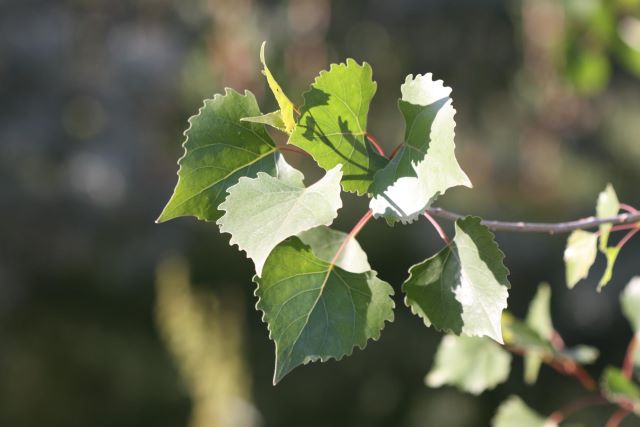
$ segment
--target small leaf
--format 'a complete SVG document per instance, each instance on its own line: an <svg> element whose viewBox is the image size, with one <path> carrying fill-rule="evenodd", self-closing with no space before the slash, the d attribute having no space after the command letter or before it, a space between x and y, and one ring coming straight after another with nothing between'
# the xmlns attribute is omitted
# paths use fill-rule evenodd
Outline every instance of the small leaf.
<svg viewBox="0 0 640 427"><path fill-rule="evenodd" d="M617 247L609 247L604 249L603 253L605 254L607 263L605 271L597 287L598 293L608 284L612 277L614 267L616 260L621 248Z"/></svg>
<svg viewBox="0 0 640 427"><path fill-rule="evenodd" d="M317 257L325 261L330 262L346 238L348 234L324 226L320 226L298 234L298 238L306 245L310 246ZM355 273L364 273L371 270L366 254L355 238L351 238L343 249L339 256L335 261L335 265L347 271Z"/></svg>
<svg viewBox="0 0 640 427"><path fill-rule="evenodd" d="M406 294L405 303L422 318L427 326L432 324L439 330L470 336L486 336L502 343L501 315L507 304L509 284L507 279L508 271L503 264L504 255L497 246L489 229L480 223L480 218L474 217L456 220L454 241L434 256L410 268L410 276L401 287Z"/></svg>
<svg viewBox="0 0 640 427"><path fill-rule="evenodd" d="M399 107L405 119L406 127L403 145L386 167L375 175L371 191L374 195L370 206L376 217L384 216L391 225L398 220L405 223L414 221L437 197L451 187L460 186L472 187L471 183L457 161L455 155L454 133L455 125L455 111L450 96L451 88L444 86L441 80L433 81L430 73L425 75L407 76L405 83L401 86L402 98L399 102Z"/></svg>
<svg viewBox="0 0 640 427"><path fill-rule="evenodd" d="M226 212L217 222L222 232L231 234L230 245L237 244L254 262L258 276L262 274L262 268L271 250L286 238L318 226L331 224L342 206L340 195L340 180L342 176L340 165L327 172L323 178L309 187L304 186L302 173L288 166L296 172L289 172L287 179L279 179L261 172L254 178L240 178L239 182L228 189L229 195L219 208Z"/></svg>
<svg viewBox="0 0 640 427"><path fill-rule="evenodd" d="M640 387L625 376L622 371L614 367L607 367L605 370L601 379L601 389L605 398L613 403L620 404L630 407L636 414L640 415Z"/></svg>
<svg viewBox="0 0 640 427"><path fill-rule="evenodd" d="M425 379L426 384L431 387L440 387L445 384L455 386L462 390L476 395L493 388L507 379L510 371L511 355L499 345L487 338L446 335L442 340L436 353L434 366Z"/></svg>
<svg viewBox="0 0 640 427"><path fill-rule="evenodd" d="M595 362L599 354L597 349L588 346L580 345L573 347L560 350L555 349L549 340L543 337L526 323L514 317L511 313L505 312L502 318L502 324L504 341L506 345L518 350L526 355L533 354L542 359L571 360L581 364L589 364Z"/></svg>
<svg viewBox="0 0 640 427"><path fill-rule="evenodd" d="M290 135L295 126L294 109L293 103L291 102L273 76L266 64L264 51L266 42L262 43L260 53L260 59L264 68L263 73L267 79L268 84L272 92L273 93L280 108L279 112L277 112L280 116L280 121L283 123L284 131Z"/></svg>
<svg viewBox="0 0 640 427"><path fill-rule="evenodd" d="M526 320L527 325L544 339L550 341L553 333L553 327L551 319L550 306L551 291L550 287L546 282L539 285L536 295L530 304ZM537 379L540 367L543 361L543 355L533 351L525 353L524 360L524 372L525 382L529 384L535 383Z"/></svg>
<svg viewBox="0 0 640 427"><path fill-rule="evenodd" d="M558 427L557 423L549 422L541 415L526 405L519 397L512 395L500 405L492 422L492 427Z"/></svg>
<svg viewBox="0 0 640 427"><path fill-rule="evenodd" d="M636 276L629 282L622 293L620 298L621 300L622 312L630 323L634 332L640 335L640 276Z"/></svg>
<svg viewBox="0 0 640 427"><path fill-rule="evenodd" d="M597 234L581 230L576 230L571 233L568 239L566 248L564 252L564 257L566 272L566 278L567 284L570 289L574 287L579 281L587 277L589 271L595 260L597 253L597 244L598 238Z"/></svg>
<svg viewBox="0 0 640 427"><path fill-rule="evenodd" d="M291 237L278 245L270 254L264 266L261 278L255 277L257 285L256 294L259 299L256 307L263 312L263 319L268 325L270 337L276 344L276 364L274 376L274 384L278 382L296 366L317 360L325 361L331 358L339 359L352 353L354 347L364 348L368 340L378 338L385 322L393 320L394 303L391 297L393 290L389 284L377 278L375 271L353 273L331 264L318 257L311 248L295 237Z"/></svg>
<svg viewBox="0 0 640 427"><path fill-rule="evenodd" d="M265 124L277 129L283 132L286 132L286 128L284 123L282 117L280 110L279 110L262 115L253 117L247 117L240 119L242 121Z"/></svg>
<svg viewBox="0 0 640 427"><path fill-rule="evenodd" d="M608 184L605 189L599 194L596 207L596 214L598 218L609 218L615 216L620 211L620 206L617 195L612 185ZM603 224L599 226L600 232L599 248L604 253L608 245L608 239L612 224Z"/></svg>
<svg viewBox="0 0 640 427"><path fill-rule="evenodd" d="M328 170L339 164L343 165L343 175L342 185L344 190L362 195L368 192L375 172L385 166L387 161L374 150L365 140L367 124L367 116L371 100L376 92L377 86L373 80L371 67L366 63L359 65L353 59L348 59L345 64L332 64L329 71L322 71L311 86L310 90L304 94L304 105L301 110L301 116L295 129L288 142L310 153L320 167Z"/></svg>
<svg viewBox="0 0 640 427"><path fill-rule="evenodd" d="M215 221L223 214L218 208L225 198L227 189L238 182L239 178L243 176L255 177L258 172L265 172L271 175L276 174L275 144L266 132L263 125L240 121L243 117L260 115L255 97L247 90L243 96L229 88L224 95L217 95L212 99L204 101L204 105L196 116L189 118L190 126L185 133L186 137L184 144L185 154L179 161L178 182L172 196L157 221L162 222L181 216L193 216L204 220Z"/></svg>

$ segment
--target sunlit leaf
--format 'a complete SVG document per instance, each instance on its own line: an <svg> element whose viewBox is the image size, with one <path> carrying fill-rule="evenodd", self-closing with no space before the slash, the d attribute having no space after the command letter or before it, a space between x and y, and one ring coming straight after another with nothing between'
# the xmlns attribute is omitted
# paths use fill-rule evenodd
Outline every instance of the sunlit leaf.
<svg viewBox="0 0 640 427"><path fill-rule="evenodd" d="M259 298L257 308L263 312L263 319L268 325L270 337L276 344L276 364L273 383L278 382L295 367L313 361L325 361L331 358L339 359L352 353L354 347L364 348L368 340L378 338L385 322L393 320L393 290L389 284L377 278L375 271L353 274L318 257L310 246L305 245L296 237L291 237L278 245L270 254L265 264L260 278L255 278L257 285L256 294Z"/></svg>
<svg viewBox="0 0 640 427"><path fill-rule="evenodd" d="M265 49L266 42L263 42L260 52L260 59L263 65L263 72L270 88L275 97L280 109L278 112L270 114L280 114L280 121L282 122L285 132L290 134L293 130L295 126L294 109L293 103L291 102L273 76L266 64L264 51Z"/></svg>
<svg viewBox="0 0 640 427"><path fill-rule="evenodd" d="M512 395L500 405L492 421L492 427L557 427L557 423L549 422L541 415L526 405L518 396Z"/></svg>
<svg viewBox="0 0 640 427"><path fill-rule="evenodd" d="M284 123L282 119L281 110L277 110L263 115L252 117L246 117L241 119L241 121L244 121L268 125L281 131L286 133L286 128Z"/></svg>
<svg viewBox="0 0 640 427"><path fill-rule="evenodd" d="M425 379L428 386L439 387L443 385L450 385L455 386L464 391L474 394L479 394L486 390L493 388L507 379L510 371L511 355L495 342L487 338L446 335L442 340L436 353L434 366Z"/></svg>
<svg viewBox="0 0 640 427"><path fill-rule="evenodd" d="M551 289L548 284L544 283L539 285L536 295L530 304L528 313L526 319L526 324L542 338L548 341L552 339L553 329L550 308ZM536 351L526 352L524 359L524 374L525 382L530 384L534 383L537 379L540 367L543 361L543 355Z"/></svg>
<svg viewBox="0 0 640 427"><path fill-rule="evenodd" d="M510 286L507 279L508 271L503 264L504 256L493 239L493 235L488 228L482 225L478 217L469 217L456 221L454 241L432 257L410 268L410 276L401 287L406 294L405 303L422 318L427 326L432 324L439 330L471 336L487 336L502 344L501 317L502 312L507 306L508 290Z"/></svg>
<svg viewBox="0 0 640 427"><path fill-rule="evenodd" d="M310 90L304 94L304 104L301 110L301 116L295 129L288 142L310 153L319 166L328 171L339 164L343 165L343 176L342 185L344 190L362 195L368 192L375 173L387 164L387 160L381 156L366 142L367 118L370 103L376 91L377 85L372 79L372 69L366 62L361 65L349 58L345 63L331 65L329 71L322 71L311 86Z"/></svg>
<svg viewBox="0 0 640 427"><path fill-rule="evenodd" d="M597 250L598 234L581 230L576 230L571 233L568 239L566 248L564 252L564 257L566 272L566 280L568 288L573 288L579 281L587 277L590 269L594 262L597 254Z"/></svg>
<svg viewBox="0 0 640 427"><path fill-rule="evenodd" d="M229 195L219 208L226 212L217 222L222 232L231 234L230 245L237 244L240 249L245 251L255 264L257 274L261 275L263 265L272 249L279 243L288 237L321 225L331 225L342 205L340 193L341 166L336 166L320 180L309 187L305 187L302 173L294 169L286 176L277 178L261 172L254 178L241 177L239 182L228 189Z"/></svg>
<svg viewBox="0 0 640 427"><path fill-rule="evenodd" d="M610 218L618 214L620 206L616 193L612 185L608 184L605 189L605 190L600 193L597 200L596 211L597 218ZM602 224L599 228L600 232L599 249L604 252L608 245L608 239L612 224Z"/></svg>
<svg viewBox="0 0 640 427"><path fill-rule="evenodd" d="M405 119L405 135L403 145L386 167L375 175L371 191L374 195L370 206L376 217L384 216L390 224L399 221L404 223L413 221L440 195L451 187L460 186L471 187L471 183L460 167L455 156L454 132L455 126L455 111L450 97L451 89L444 86L441 80L433 81L431 73L425 75L407 76L405 83L401 86L402 98L399 102L399 107Z"/></svg>
<svg viewBox="0 0 640 427"><path fill-rule="evenodd" d="M172 196L157 221L162 222L181 216L194 216L200 219L212 221L216 220L224 213L217 209L226 197L228 188L237 183L241 176L255 177L258 172L264 172L274 176L276 172L275 144L266 132L263 125L240 121L244 117L260 115L255 97L248 91L243 95L227 88L225 95L217 95L212 99L206 100L198 114L189 119L190 126L185 133L186 137L184 144L185 154L179 161L178 182Z"/></svg>

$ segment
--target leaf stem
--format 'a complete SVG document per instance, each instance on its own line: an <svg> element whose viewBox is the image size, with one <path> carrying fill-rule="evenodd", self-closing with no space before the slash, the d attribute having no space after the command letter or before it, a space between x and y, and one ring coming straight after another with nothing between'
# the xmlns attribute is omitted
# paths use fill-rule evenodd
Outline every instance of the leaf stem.
<svg viewBox="0 0 640 427"><path fill-rule="evenodd" d="M619 203L619 207L624 210L631 213L638 213L638 210L634 207L630 205L623 203Z"/></svg>
<svg viewBox="0 0 640 427"><path fill-rule="evenodd" d="M570 403L560 409L553 412L547 419L548 422L559 424L573 414L593 405L608 404L609 402L601 396L587 396Z"/></svg>
<svg viewBox="0 0 640 427"><path fill-rule="evenodd" d="M289 152L310 156L306 151L297 148L279 145L275 148L279 151Z"/></svg>
<svg viewBox="0 0 640 427"><path fill-rule="evenodd" d="M605 426L606 427L618 427L620 424L631 412L630 410L622 408L615 412L608 420Z"/></svg>
<svg viewBox="0 0 640 427"><path fill-rule="evenodd" d="M587 217L572 221L554 223L520 222L511 222L491 220L483 220L481 223L494 231L517 232L547 233L551 234L562 233L566 233L580 229L589 229L594 228L602 224L611 224L616 225L637 223L640 222L640 212L636 213L625 213L617 215L613 217L605 218ZM436 217L454 221L465 216L439 208L429 208L427 212Z"/></svg>
<svg viewBox="0 0 640 427"><path fill-rule="evenodd" d="M616 246L619 249L621 249L634 235L640 231L640 225L636 224L635 228L631 230L620 240Z"/></svg>
<svg viewBox="0 0 640 427"><path fill-rule="evenodd" d="M397 153L403 145L404 144L400 144L396 146L390 155L389 159L393 159Z"/></svg>
<svg viewBox="0 0 640 427"><path fill-rule="evenodd" d="M345 238L340 246L336 252L330 263L330 271L333 267L341 254L350 240L355 237L368 222L372 218L373 214L372 210L368 210L360 219Z"/></svg>
<svg viewBox="0 0 640 427"><path fill-rule="evenodd" d="M366 132L365 135L366 137L369 141L374 147L380 155L386 158L388 158L387 157L384 151L375 138L368 132Z"/></svg>
<svg viewBox="0 0 640 427"><path fill-rule="evenodd" d="M423 214L424 216L431 224L437 232L442 240L444 241L446 245L448 245L452 242L448 236L444 230L438 222L429 214L426 210Z"/></svg>
<svg viewBox="0 0 640 427"><path fill-rule="evenodd" d="M630 379L633 375L634 359L636 348L638 345L638 341L637 336L634 335L630 341L624 359L622 372L626 378Z"/></svg>

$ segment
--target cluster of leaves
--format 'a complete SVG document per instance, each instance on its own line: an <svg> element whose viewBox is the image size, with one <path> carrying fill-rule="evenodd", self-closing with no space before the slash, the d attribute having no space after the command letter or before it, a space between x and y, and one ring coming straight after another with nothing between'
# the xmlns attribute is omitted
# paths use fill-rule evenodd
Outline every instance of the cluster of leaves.
<svg viewBox="0 0 640 427"><path fill-rule="evenodd" d="M349 355L356 346L363 348L369 339L378 339L385 322L394 320L393 287L377 277L355 237L358 226L349 235L329 228L342 205L341 190L372 198L369 212L361 221L360 227L371 217L383 217L389 224L414 222L447 188L472 185L456 161L454 141L455 114L449 88L429 74L406 77L398 104L406 125L404 141L390 159L368 139L367 114L377 88L370 65L349 59L320 73L304 96L304 105L297 111L264 62L264 44L261 54L266 79L281 109L262 115L252 93L241 94L229 89L204 103L198 114L189 120L175 191L159 218L160 222L184 215L215 222L255 264L258 304L276 347L275 383L299 364ZM456 221L454 239L441 252L411 268L409 277L403 285L407 305L426 322L443 331L470 336L486 336L502 343L501 316L507 305L509 284L502 254L488 229L475 216ZM320 181L306 187L303 174L288 164L264 126L270 126L287 134L289 144L307 152L326 173Z"/></svg>
<svg viewBox="0 0 640 427"><path fill-rule="evenodd" d="M611 280L614 266L619 253L628 239L624 238L615 246L610 246L609 237L613 228L612 224L601 224L597 232L591 232L583 230L576 230L571 233L567 241L564 257L566 268L566 278L567 286L571 289L581 280L587 278L590 270L596 259L599 250L606 258L606 269L599 282L597 289L599 293ZM598 196L596 208L596 218L613 218L621 210L621 205L613 187L610 183ZM630 229L627 236L633 236L638 230L637 224L619 226L623 229Z"/></svg>
<svg viewBox="0 0 640 427"><path fill-rule="evenodd" d="M379 337L386 322L394 321L394 289L374 272L355 236L371 218L384 218L389 225L412 222L425 214L438 197L452 187L472 185L455 158L455 113L450 89L429 74L406 77L398 103L406 128L403 141L388 158L367 131L368 108L377 88L370 66L350 59L321 72L304 95L304 104L297 110L265 64L263 44L261 52L263 72L280 108L263 115L250 91L241 94L229 89L204 103L198 114L190 118L175 191L157 221L161 222L185 215L213 222L254 262L257 304L276 347L275 384L301 363L340 359ZM550 313L550 286L541 285L525 320L519 320L506 311L509 286L503 254L482 219L469 216L455 221L455 234L438 253L413 266L401 287L406 305L428 325L446 333L426 381L429 386L453 385L475 395L504 381L509 376L512 352L525 356L525 382L534 383L543 362L562 373L574 375L590 390L598 386L581 367L597 359L597 350L583 345L567 349L553 328ZM621 229L630 230L628 236L640 230L637 224L614 227L604 223L597 232L576 231L570 236L565 253L569 288L586 276L599 250L607 257L608 267L598 289L609 281L617 254L627 238L613 247L608 244L609 233ZM640 390L627 372L608 367L601 382L602 395L621 407L640 412ZM501 406L493 424L500 427L554 425L514 397ZM369 210L348 234L329 228L342 206L341 191L370 198ZM306 186L304 175L286 162L281 151L296 150L309 154L326 173L318 182ZM628 285L622 304L637 333L640 328L640 278ZM610 218L627 205L620 204L611 185L598 197L597 217ZM286 146L278 146L267 131L266 125L286 134Z"/></svg>
<svg viewBox="0 0 640 427"><path fill-rule="evenodd" d="M543 283L531 303L526 319L522 322L506 311L502 318L505 347L487 338L446 335L441 342L435 358L434 366L425 379L426 384L433 387L450 385L473 394L479 394L505 381L509 376L512 358L509 352L524 355L524 380L530 384L535 383L541 364L545 363L562 373L583 378L585 388L595 391L598 386L587 376L581 377L582 365L593 363L598 356L598 350L585 346L566 348L553 327L550 306L551 291L549 285ZM604 400L640 416L640 386L632 380L633 370L626 372L610 365L604 371L601 377L598 392ZM553 416L545 417L531 409L517 396L510 396L498 409L492 423L493 427L546 427L557 426L561 420ZM629 321L635 334L632 343L636 343L640 333L640 277L636 277L627 286L621 297L622 310ZM635 367L635 377L640 381L640 350L637 346L631 361Z"/></svg>

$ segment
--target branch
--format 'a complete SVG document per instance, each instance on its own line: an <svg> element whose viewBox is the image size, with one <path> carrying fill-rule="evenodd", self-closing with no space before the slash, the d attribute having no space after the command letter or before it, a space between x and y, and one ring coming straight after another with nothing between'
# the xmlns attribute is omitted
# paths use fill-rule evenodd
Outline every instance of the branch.
<svg viewBox="0 0 640 427"><path fill-rule="evenodd" d="M579 229L589 229L597 227L602 224L610 224L614 225L623 224L630 224L640 222L640 213L626 213L608 218L597 218L593 216L572 221L555 223L516 222L512 222L489 220L483 220L482 224L494 231L517 232L546 233L552 234L561 233L567 233ZM426 210L433 216L454 221L465 216L439 208L430 208Z"/></svg>

